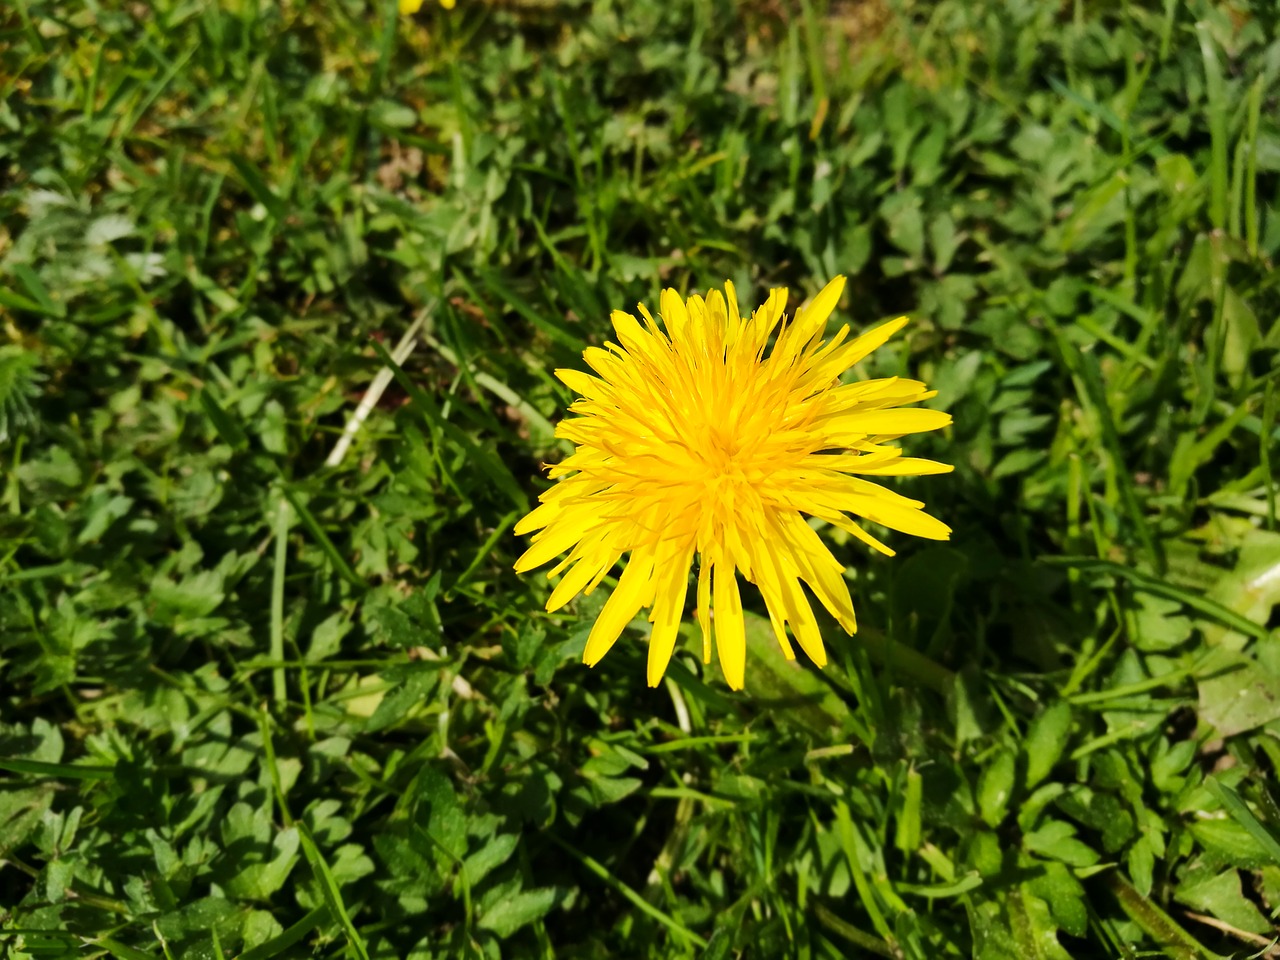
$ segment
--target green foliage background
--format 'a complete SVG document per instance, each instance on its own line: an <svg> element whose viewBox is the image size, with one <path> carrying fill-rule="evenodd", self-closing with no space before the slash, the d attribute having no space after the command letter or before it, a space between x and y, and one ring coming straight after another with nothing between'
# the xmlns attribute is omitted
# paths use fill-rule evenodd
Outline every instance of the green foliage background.
<svg viewBox="0 0 1280 960"><path fill-rule="evenodd" d="M12 0L0 15L0 954L27 957L781 957L1022 958L1256 955L1273 941L1279 896L1280 536L1275 532L1280 218L1280 17L1269 1L831 0L464 0L448 15L429 1L414 19L360 0ZM607 336L608 310L733 280L749 300L780 284L807 297L836 272L851 278L841 315L858 326L909 312L909 333L859 372L925 378L956 425L910 448L957 464L955 475L905 484L956 530L946 546L894 537L891 561L834 536L864 627L854 640L829 630L834 662L823 672L787 664L754 620L747 692L731 694L689 639L659 689L644 685L644 624L636 623L594 672L577 662L600 595L547 616L545 579L513 575L513 524L543 487L537 465L563 455L550 431L570 398L549 374ZM421 318L417 345L339 466L324 461L390 349Z"/></svg>

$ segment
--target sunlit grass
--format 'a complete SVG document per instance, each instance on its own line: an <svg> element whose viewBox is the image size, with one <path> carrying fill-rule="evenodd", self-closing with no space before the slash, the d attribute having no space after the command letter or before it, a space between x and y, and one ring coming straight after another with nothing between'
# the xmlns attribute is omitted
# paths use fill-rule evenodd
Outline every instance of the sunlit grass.
<svg viewBox="0 0 1280 960"><path fill-rule="evenodd" d="M1254 955L1271 941L1280 894L1276 629L1277 251L1276 13L1267 5L991 3L465 2L401 17L394 2L18 3L0 9L0 950L18 957L828 957L979 958ZM858 331L903 314L913 322L852 375L922 379L954 422L909 449L957 468L928 486L928 509L954 529L946 545L872 530L899 553L892 561L825 527L859 618L855 638L818 612L829 663L822 672L782 659L763 604L745 596L745 691L733 692L704 664L691 608L660 686L646 685L647 621L634 620L594 671L580 662L605 589L548 614L546 581L514 575L515 525L547 487L539 466L568 454L552 432L572 396L552 375L610 336L610 309L732 283L753 304L784 284L800 303L836 274L849 278L835 313Z"/></svg>

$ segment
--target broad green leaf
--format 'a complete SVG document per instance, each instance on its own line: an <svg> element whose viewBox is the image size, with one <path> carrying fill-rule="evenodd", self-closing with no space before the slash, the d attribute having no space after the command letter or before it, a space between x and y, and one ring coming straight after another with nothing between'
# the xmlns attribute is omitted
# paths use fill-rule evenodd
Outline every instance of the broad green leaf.
<svg viewBox="0 0 1280 960"><path fill-rule="evenodd" d="M1029 725L1023 745L1023 751L1026 758L1026 788L1031 789L1038 785L1054 768L1062 756L1070 735L1072 715L1070 706L1062 701L1045 708Z"/></svg>
<svg viewBox="0 0 1280 960"><path fill-rule="evenodd" d="M1239 656L1228 659L1220 657L1216 671L1198 682L1200 717L1222 737L1228 737L1257 728L1280 718L1280 676L1251 658Z"/></svg>
<svg viewBox="0 0 1280 960"><path fill-rule="evenodd" d="M1174 895L1181 902L1199 911L1207 913L1237 929L1258 934L1271 932L1271 926L1254 905L1242 893L1240 876L1233 868L1218 872L1208 869L1198 869L1189 872L1178 885Z"/></svg>
<svg viewBox="0 0 1280 960"><path fill-rule="evenodd" d="M429 764L422 767L413 785L413 794L416 823L448 856L456 860L465 855L467 849L466 818L451 781L433 765Z"/></svg>
<svg viewBox="0 0 1280 960"><path fill-rule="evenodd" d="M989 763L983 771L979 780L977 795L979 811L983 820L988 826L996 827L1003 821L1013 793L1015 777L1015 759L1012 751L1002 750Z"/></svg>
<svg viewBox="0 0 1280 960"><path fill-rule="evenodd" d="M1061 820L1049 820L1023 838L1026 849L1052 859L1058 860L1075 867L1088 867L1096 863L1101 859L1098 853L1076 837L1076 829L1071 825Z"/></svg>
<svg viewBox="0 0 1280 960"><path fill-rule="evenodd" d="M492 932L500 938L506 938L522 927L542 918L553 909L561 895L555 888L543 888L532 890L524 890L499 900L487 908L478 920L478 926Z"/></svg>
<svg viewBox="0 0 1280 960"><path fill-rule="evenodd" d="M494 837L463 861L463 874L470 885L475 886L494 869L508 860L518 847L521 837L516 834L504 833Z"/></svg>

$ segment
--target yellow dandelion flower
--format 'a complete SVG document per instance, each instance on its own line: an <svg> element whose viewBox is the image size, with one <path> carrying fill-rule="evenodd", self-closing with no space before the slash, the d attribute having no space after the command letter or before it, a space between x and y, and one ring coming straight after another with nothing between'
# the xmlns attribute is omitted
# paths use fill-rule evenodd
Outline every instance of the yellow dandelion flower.
<svg viewBox="0 0 1280 960"><path fill-rule="evenodd" d="M641 303L642 322L620 310L611 315L618 342L586 349L584 359L597 375L558 369L555 375L580 396L555 434L575 444L575 452L548 471L557 482L514 530L518 535L538 531L514 568L524 573L569 552L547 577L562 576L547 602L548 612L597 587L625 553L630 557L589 635L583 660L594 667L641 608L649 608L648 683L656 686L668 665L684 613L690 566L698 554L696 617L701 629L704 661L710 663L712 637L727 684L741 690L745 671L744 621L737 572L758 587L785 657L795 659L787 627L815 664L827 662L822 639L802 581L849 634L857 623L841 565L805 519L808 515L847 532L886 555L894 552L850 517L930 539L948 540L951 529L922 510L924 505L863 478L948 473L952 466L903 456L895 439L948 426L950 415L931 409L903 407L935 396L922 382L894 377L841 384L839 377L898 332L908 320L895 319L849 341L846 325L828 342L820 339L846 282L838 276L788 322L783 320L788 291L776 288L748 320L740 315L733 285L684 301L670 288L660 296L661 327Z"/></svg>
<svg viewBox="0 0 1280 960"><path fill-rule="evenodd" d="M399 0L399 10L401 15L407 16L417 13L423 5L424 0ZM453 9L455 5L455 0L439 0L440 6L446 9Z"/></svg>

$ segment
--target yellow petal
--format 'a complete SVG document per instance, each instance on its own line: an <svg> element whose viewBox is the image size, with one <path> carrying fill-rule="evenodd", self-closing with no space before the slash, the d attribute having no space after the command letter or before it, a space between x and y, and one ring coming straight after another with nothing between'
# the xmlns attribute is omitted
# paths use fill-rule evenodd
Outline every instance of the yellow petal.
<svg viewBox="0 0 1280 960"><path fill-rule="evenodd" d="M755 311L747 324L744 338L754 354L759 355L764 348L770 336L784 314L788 297L788 288L773 288L765 304Z"/></svg>
<svg viewBox="0 0 1280 960"><path fill-rule="evenodd" d="M896 555L896 551L889 547L877 538L871 535L857 523L839 514L827 517L822 517L834 526L851 534L864 543L886 556L892 557Z"/></svg>
<svg viewBox="0 0 1280 960"><path fill-rule="evenodd" d="M722 292L713 288L708 293L705 299L708 315L708 322L719 327L721 332L721 340L726 347L731 347L736 340L739 332L730 322L728 316L727 306Z"/></svg>
<svg viewBox="0 0 1280 960"><path fill-rule="evenodd" d="M601 347L588 347L583 352L583 359L601 378L615 386L626 384L630 379L627 375L625 361L622 356Z"/></svg>
<svg viewBox="0 0 1280 960"><path fill-rule="evenodd" d="M937 430L950 425L952 421L950 414L936 410L919 408L857 411L845 414L831 421L830 428L833 434L844 435L860 434L867 435L903 435Z"/></svg>
<svg viewBox="0 0 1280 960"><path fill-rule="evenodd" d="M642 303L638 303L637 308L644 320L647 329L654 335L660 335L660 329L647 307Z"/></svg>
<svg viewBox="0 0 1280 960"><path fill-rule="evenodd" d="M722 325L715 322L706 302L701 296L695 294L686 300L686 307L688 314L688 325L684 339L694 348L695 354L701 364L705 364L704 375L713 375L717 372L715 364L720 361L724 342L724 330Z"/></svg>
<svg viewBox="0 0 1280 960"><path fill-rule="evenodd" d="M611 320L620 343L625 350L634 356L641 357L650 363L657 358L655 349L657 345L653 338L640 324L635 317L622 311L615 310L611 315Z"/></svg>
<svg viewBox="0 0 1280 960"><path fill-rule="evenodd" d="M756 582L767 609L775 636L787 660L795 660L794 651L786 633L786 609L779 584L780 578L777 566L773 559L772 546L764 542L765 537L761 536L756 542L758 546L754 560L754 564L757 574Z"/></svg>
<svg viewBox="0 0 1280 960"><path fill-rule="evenodd" d="M898 457L890 460L874 463L864 467L851 466L846 468L850 472L866 475L891 476L911 476L945 474L953 471L955 466L925 459Z"/></svg>
<svg viewBox="0 0 1280 960"><path fill-rule="evenodd" d="M617 561L618 555L605 554L597 552L581 558L563 577L556 586L546 604L546 610L551 613L562 607L582 591L586 586L603 573L607 574Z"/></svg>
<svg viewBox="0 0 1280 960"><path fill-rule="evenodd" d="M689 563L692 557L692 546L664 559L665 568L658 572L662 579L655 596L652 615L653 625L648 652L647 673L648 684L652 687L658 685L671 658L683 614L688 582Z"/></svg>
<svg viewBox="0 0 1280 960"><path fill-rule="evenodd" d="M848 345L846 359L847 366L851 367L877 349L909 322L907 317L899 317L871 330L857 338Z"/></svg>
<svg viewBox="0 0 1280 960"><path fill-rule="evenodd" d="M722 670L731 689L740 690L744 687L745 664L745 626L740 594L733 565L722 562L716 565L714 573L715 632L716 646Z"/></svg>
<svg viewBox="0 0 1280 960"><path fill-rule="evenodd" d="M797 343L802 345L823 332L831 313L843 292L846 282L845 276L838 276L833 279L816 295L812 301L799 312L792 325L791 332L795 337Z"/></svg>
<svg viewBox="0 0 1280 960"><path fill-rule="evenodd" d="M808 371L796 382L796 392L807 395L830 387L849 366L842 358L841 347L850 330L847 325L841 327L834 336L806 361Z"/></svg>
<svg viewBox="0 0 1280 960"><path fill-rule="evenodd" d="M791 547L803 577L829 612L849 634L856 632L856 618L847 584L842 577L843 568L813 530L799 515L795 513L784 515L781 532L782 536Z"/></svg>
<svg viewBox="0 0 1280 960"><path fill-rule="evenodd" d="M741 335L743 324L736 295L735 287L731 281L725 280L725 294L727 302L727 311L728 321L735 332L734 339Z"/></svg>
<svg viewBox="0 0 1280 960"><path fill-rule="evenodd" d="M700 563L697 593L697 604L696 615L701 631L703 642L703 658L705 664L710 662L712 642L712 632L710 616L711 592L711 564L705 555Z"/></svg>
<svg viewBox="0 0 1280 960"><path fill-rule="evenodd" d="M543 529L542 533L538 534L533 543L515 563L514 568L518 574L537 568L571 547L583 537L587 531L569 524L563 524Z"/></svg>
<svg viewBox="0 0 1280 960"><path fill-rule="evenodd" d="M514 528L514 535L521 536L547 526L563 508L559 503L545 503L540 504L518 522Z"/></svg>
<svg viewBox="0 0 1280 960"><path fill-rule="evenodd" d="M826 416L833 416L859 408L880 408L884 406L902 406L917 402L928 393L926 385L918 381L893 377L853 382L839 385L820 396L816 402L822 406ZM848 350L848 345L840 349ZM842 372L848 366L842 366ZM835 364L834 358L830 363Z"/></svg>
<svg viewBox="0 0 1280 960"><path fill-rule="evenodd" d="M921 510L902 506L880 497L849 497L850 511L875 523L908 534L934 540L950 540L951 528Z"/></svg>
<svg viewBox="0 0 1280 960"><path fill-rule="evenodd" d="M819 668L825 666L827 659L820 631L808 600L805 596L797 579L785 572L779 584L781 594L787 613L787 618L801 647Z"/></svg>
<svg viewBox="0 0 1280 960"><path fill-rule="evenodd" d="M401 15L411 15L417 12L423 4L423 0L399 0L399 11Z"/></svg>
<svg viewBox="0 0 1280 960"><path fill-rule="evenodd" d="M689 323L689 314L684 302L676 290L667 287L660 296L660 314L673 342L682 341Z"/></svg>
<svg viewBox="0 0 1280 960"><path fill-rule="evenodd" d="M770 356L770 365L774 367L791 365L800 354L804 347L821 334L832 310L844 288L845 278L839 275L825 286L809 305L798 312L791 322L779 335Z"/></svg>
<svg viewBox="0 0 1280 960"><path fill-rule="evenodd" d="M633 552L614 591L604 605L589 635L584 654L584 662L589 666L594 666L608 651L617 639L623 629L636 615L653 589L651 580L653 569L652 552L641 549Z"/></svg>
<svg viewBox="0 0 1280 960"><path fill-rule="evenodd" d="M612 392L608 384L597 378L583 372L571 369L556 369L553 374L573 391L581 396L594 399Z"/></svg>

